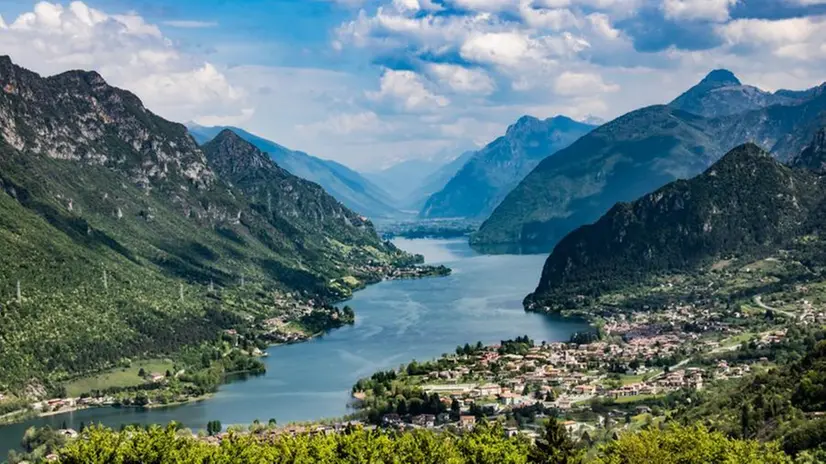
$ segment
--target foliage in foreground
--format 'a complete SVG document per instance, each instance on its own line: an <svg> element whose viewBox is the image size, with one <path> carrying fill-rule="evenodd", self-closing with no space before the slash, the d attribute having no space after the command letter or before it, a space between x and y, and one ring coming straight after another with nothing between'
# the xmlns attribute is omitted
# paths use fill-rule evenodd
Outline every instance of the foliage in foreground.
<svg viewBox="0 0 826 464"><path fill-rule="evenodd" d="M96 427L88 428L81 438L70 443L58 452L63 464L128 463L352 463L514 464L525 463L572 464L581 462L581 454L564 434L556 433L565 430L553 420L544 435L533 445L524 437L506 438L502 426L483 424L461 435L423 430L402 433L354 429L344 433L328 435L283 435L228 434L219 446L213 445L178 430L174 423L165 428L152 427L148 430L130 429L122 432ZM776 464L793 462L773 443L766 444L729 438L701 427L673 427L663 430L652 430L625 435L601 449L595 462L602 464L645 464L649 463L714 464L752 463Z"/></svg>
<svg viewBox="0 0 826 464"><path fill-rule="evenodd" d="M724 463L728 464L741 463L761 463L770 464L791 463L792 459L782 452L777 442L761 443L757 441L732 439L718 432L711 432L703 427L682 427L674 426L663 431L657 430L648 430L633 434L625 434L620 439L610 443L603 448L596 462L600 464L619 464L654 463L661 464L694 463Z"/></svg>

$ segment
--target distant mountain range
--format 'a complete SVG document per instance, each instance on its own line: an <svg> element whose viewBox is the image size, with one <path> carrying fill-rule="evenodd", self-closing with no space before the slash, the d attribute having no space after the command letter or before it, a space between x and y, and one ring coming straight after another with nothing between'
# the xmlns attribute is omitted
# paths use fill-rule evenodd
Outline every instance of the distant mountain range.
<svg viewBox="0 0 826 464"><path fill-rule="evenodd" d="M476 218L486 218L516 185L541 161L566 147L595 127L561 116L542 120L529 116L524 116L507 129L506 134L475 153L443 188L430 197L420 211L420 218L449 218L453 217Z"/></svg>
<svg viewBox="0 0 826 464"><path fill-rule="evenodd" d="M517 244L549 250L568 233L583 225L593 222L618 202L634 200L676 179L689 178L703 171L735 146L751 141L771 152L777 159L784 161L798 155L826 120L826 96L820 87L801 92L783 91L773 97L744 86L730 72L717 70L669 105L653 106L634 111L603 125L539 164L502 202L471 239L476 245Z"/></svg>
<svg viewBox="0 0 826 464"><path fill-rule="evenodd" d="M199 144L203 144L212 139L225 129L229 129L267 154L280 166L296 176L319 184L330 194L349 208L363 215L373 218L387 218L399 215L399 211L392 205L393 201L389 194L360 174L337 162L318 158L299 151L295 151L236 127L222 126L207 127L189 123L188 130Z"/></svg>
<svg viewBox="0 0 826 464"><path fill-rule="evenodd" d="M414 211L416 215L431 195L443 188L451 179L473 156L475 152L467 151L451 160L446 161L442 159L426 160L414 159L401 162L381 171L364 173L367 178L384 190L390 193L394 199L394 206L404 211Z"/></svg>

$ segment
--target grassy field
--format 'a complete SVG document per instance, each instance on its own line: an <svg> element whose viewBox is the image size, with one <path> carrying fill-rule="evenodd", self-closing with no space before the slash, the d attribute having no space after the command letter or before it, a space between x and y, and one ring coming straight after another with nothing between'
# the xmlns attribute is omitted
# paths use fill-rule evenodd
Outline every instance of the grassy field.
<svg viewBox="0 0 826 464"><path fill-rule="evenodd" d="M721 342L721 346L726 347L736 346L749 341L759 334L752 332L746 332L724 340Z"/></svg>
<svg viewBox="0 0 826 464"><path fill-rule="evenodd" d="M136 361L128 368L122 368L116 369L92 376L79 378L66 384L67 395L70 397L77 397L84 393L90 392L94 390L100 390L112 387L127 387L140 385L146 381L138 375L142 367L147 374L154 373L164 374L168 370L172 371L174 367L173 361L166 359L152 359L154 360Z"/></svg>
<svg viewBox="0 0 826 464"><path fill-rule="evenodd" d="M655 370L645 374L635 375L629 375L623 374L619 376L619 383L623 386L639 383L662 372L659 370ZM604 378L600 383L604 386L610 386L612 378Z"/></svg>
<svg viewBox="0 0 826 464"><path fill-rule="evenodd" d="M632 403L656 398L660 395L637 395L635 396L631 396L621 397L614 400L614 402L619 404Z"/></svg>

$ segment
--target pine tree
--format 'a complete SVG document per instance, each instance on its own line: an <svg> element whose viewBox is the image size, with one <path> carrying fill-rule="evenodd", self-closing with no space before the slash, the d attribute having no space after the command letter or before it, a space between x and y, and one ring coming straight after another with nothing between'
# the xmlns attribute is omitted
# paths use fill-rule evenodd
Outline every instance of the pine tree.
<svg viewBox="0 0 826 464"><path fill-rule="evenodd" d="M552 417L546 424L541 437L535 441L535 445L531 450L528 457L528 462L535 464L573 464L581 462L581 452L576 447L562 424Z"/></svg>

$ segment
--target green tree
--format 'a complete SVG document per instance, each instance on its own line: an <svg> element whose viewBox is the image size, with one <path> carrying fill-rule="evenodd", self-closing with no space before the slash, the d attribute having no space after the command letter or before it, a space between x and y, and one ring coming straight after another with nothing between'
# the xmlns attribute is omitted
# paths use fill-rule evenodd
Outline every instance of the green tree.
<svg viewBox="0 0 826 464"><path fill-rule="evenodd" d="M701 426L687 427L673 425L664 430L652 429L632 434L628 433L620 436L618 440L609 443L601 449L596 464L731 464L735 463L752 464L791 464L791 458L782 452L777 442L761 443L756 441L731 439L718 432L711 432Z"/></svg>
<svg viewBox="0 0 826 464"><path fill-rule="evenodd" d="M565 428L554 416L547 421L544 427L541 437L537 439L529 454L529 462L535 464L572 464L581 462L582 452L576 448L576 445L570 437Z"/></svg>

